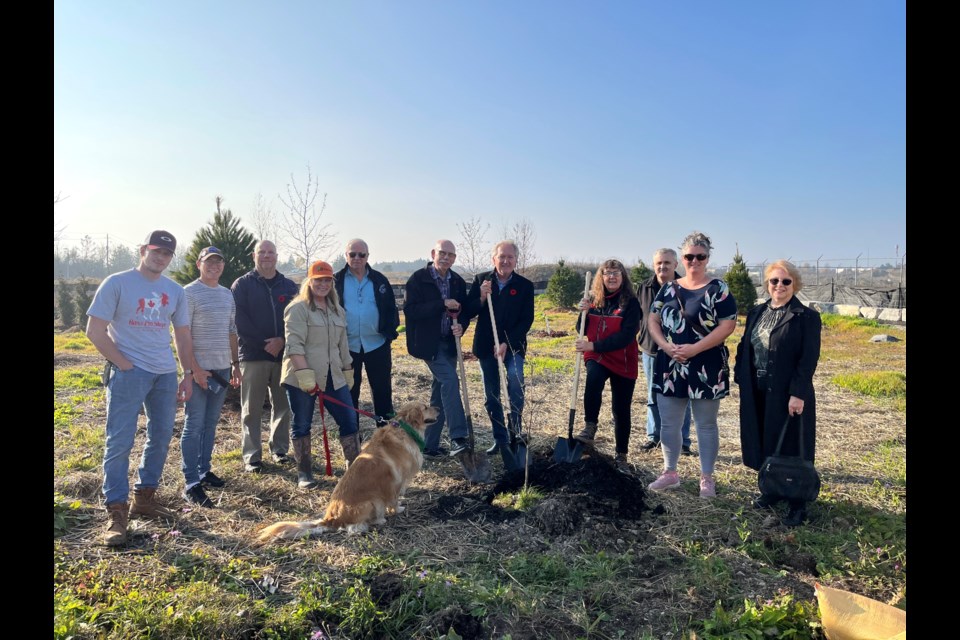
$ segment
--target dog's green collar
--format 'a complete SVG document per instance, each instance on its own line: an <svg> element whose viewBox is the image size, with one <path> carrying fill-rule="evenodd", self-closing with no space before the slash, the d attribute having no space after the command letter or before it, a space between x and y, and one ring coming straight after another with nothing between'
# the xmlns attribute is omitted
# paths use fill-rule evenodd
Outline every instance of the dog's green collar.
<svg viewBox="0 0 960 640"><path fill-rule="evenodd" d="M425 442L411 425L408 424L401 420L395 420L390 421L393 425L401 428L416 442L421 452L425 449Z"/></svg>

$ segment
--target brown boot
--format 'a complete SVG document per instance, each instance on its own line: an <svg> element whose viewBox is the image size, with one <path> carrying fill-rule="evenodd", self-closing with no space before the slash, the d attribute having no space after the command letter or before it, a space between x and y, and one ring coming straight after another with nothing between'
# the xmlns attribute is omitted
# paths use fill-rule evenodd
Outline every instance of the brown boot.
<svg viewBox="0 0 960 640"><path fill-rule="evenodd" d="M176 514L168 509L159 504L156 500L156 488L143 488L134 490L134 498L133 503L130 509L130 516L137 516L148 519L159 520L170 522L176 520Z"/></svg>
<svg viewBox="0 0 960 640"><path fill-rule="evenodd" d="M312 468L311 436L309 434L292 440L294 455L297 464L298 478L298 487L304 489L310 489L315 488L319 484L313 479Z"/></svg>
<svg viewBox="0 0 960 640"><path fill-rule="evenodd" d="M629 466L627 453L616 452L614 462L616 468L621 471L630 471L630 466Z"/></svg>
<svg viewBox="0 0 960 640"><path fill-rule="evenodd" d="M360 446L359 433L355 433L350 435L341 437L340 440L346 462L346 468L350 468L349 467L360 453Z"/></svg>
<svg viewBox="0 0 960 640"><path fill-rule="evenodd" d="M595 422L585 422L584 427L581 432L574 436L574 439L588 445L593 443L599 425Z"/></svg>
<svg viewBox="0 0 960 640"><path fill-rule="evenodd" d="M106 505L109 521L109 526L101 535L100 539L103 544L109 546L120 546L127 544L127 534L129 502L119 502Z"/></svg>

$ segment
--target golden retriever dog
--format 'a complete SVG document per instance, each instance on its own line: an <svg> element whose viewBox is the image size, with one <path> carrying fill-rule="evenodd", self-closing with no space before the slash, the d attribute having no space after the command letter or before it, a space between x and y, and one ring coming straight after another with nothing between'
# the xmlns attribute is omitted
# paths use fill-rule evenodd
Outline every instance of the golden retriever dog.
<svg viewBox="0 0 960 640"><path fill-rule="evenodd" d="M370 525L385 524L386 516L404 512L404 507L400 503L406 488L420 470L424 461L421 449L426 425L437 420L438 409L421 402L409 402L402 406L393 421L377 430L334 488L330 502L322 519L302 522L286 521L273 524L265 528L258 536L260 542L281 539L294 539L328 531L346 529L350 534L366 532ZM410 430L418 436L419 442L411 435Z"/></svg>

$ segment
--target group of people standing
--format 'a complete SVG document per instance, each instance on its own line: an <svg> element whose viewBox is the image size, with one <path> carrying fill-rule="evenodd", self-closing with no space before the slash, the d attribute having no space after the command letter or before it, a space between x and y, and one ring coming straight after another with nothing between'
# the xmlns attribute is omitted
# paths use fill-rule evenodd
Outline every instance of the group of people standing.
<svg viewBox="0 0 960 640"><path fill-rule="evenodd" d="M365 368L379 426L393 418L391 342L398 337L399 315L392 287L384 275L368 266L369 248L362 239L351 239L345 246L345 266L337 273L324 260L312 263L300 287L277 270L277 246L265 239L255 244L254 269L237 279L229 290L219 283L226 259L217 247L203 248L196 261L200 278L183 288L163 275L177 248L171 233L157 229L142 243L138 267L108 277L100 284L88 312L87 336L109 363L103 493L110 522L102 540L109 545L125 544L129 516L171 520L175 515L155 498L168 451L178 402L186 403L181 443L185 501L195 506L215 507L203 488L226 485L211 467L214 437L228 386L240 387L244 471L263 472L261 429L265 399L270 399L268 446L276 464L296 463L299 487L313 489L311 427L318 397L337 424L347 466L359 455L359 390ZM712 247L709 237L695 231L680 244L685 273L676 277L677 255L673 249L658 249L653 258L655 274L635 288L623 263L614 259L603 262L579 307L586 318L583 337L574 346L585 360L584 426L576 438L589 446L597 435L604 386L610 383L617 466L627 467L633 394L642 360L647 381L647 440L642 450L662 449L664 469L649 488L659 492L680 486L677 464L680 454L694 455L689 436L691 415L696 426L701 470L700 496L716 496L714 471L719 445L717 422L720 400L730 393L728 354L724 342L736 327L736 304L723 280L709 278L706 269ZM506 239L493 247L490 270L476 275L470 288L452 268L457 250L450 240L436 241L429 262L407 279L405 309L407 353L424 361L432 376L431 404L440 409L438 419L425 431L425 456L458 455L472 448L461 398L456 342L476 317L473 350L479 361L494 443L487 455L523 434L524 361L534 314L534 285L516 271L518 246ZM819 355L820 316L794 297L801 287L800 273L787 261L777 261L764 274L771 298L751 311L737 354L734 378L741 388L741 438L745 464L756 470L773 449L786 416L806 414L804 455L814 459L815 407L812 379ZM130 505L128 471L141 406L146 414L146 440ZM791 504L787 523L799 524L806 516L804 504ZM172 325L182 377L180 381L168 333ZM500 368L506 372L507 399L500 397ZM772 496L758 496L756 507L772 506ZM449 429L449 450L440 443L444 424Z"/></svg>

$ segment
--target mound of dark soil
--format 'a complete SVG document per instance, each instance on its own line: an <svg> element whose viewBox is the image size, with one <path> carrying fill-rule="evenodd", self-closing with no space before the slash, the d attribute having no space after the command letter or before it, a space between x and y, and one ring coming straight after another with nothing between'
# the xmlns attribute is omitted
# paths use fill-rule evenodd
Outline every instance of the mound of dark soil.
<svg viewBox="0 0 960 640"><path fill-rule="evenodd" d="M552 449L533 449L529 473L529 486L538 489L546 495L528 514L543 533L550 535L568 535L577 531L585 520L637 520L649 507L644 503L645 485L638 477L619 471L606 456L588 450L580 460L570 463L554 461ZM524 470L507 474L486 493L485 500L491 502L497 494L520 491L524 484Z"/></svg>

